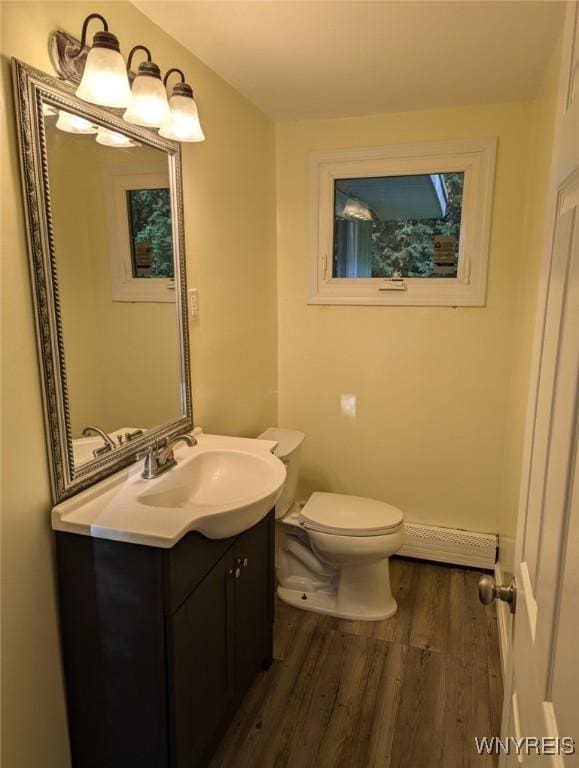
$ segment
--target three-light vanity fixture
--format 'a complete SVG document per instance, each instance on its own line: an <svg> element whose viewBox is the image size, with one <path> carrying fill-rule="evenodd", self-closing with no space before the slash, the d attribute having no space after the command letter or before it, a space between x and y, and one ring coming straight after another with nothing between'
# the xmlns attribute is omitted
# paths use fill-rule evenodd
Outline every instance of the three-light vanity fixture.
<svg viewBox="0 0 579 768"><path fill-rule="evenodd" d="M158 130L161 136L181 142L199 142L205 139L201 126L192 88L185 82L185 76L181 70L171 67L162 80L160 68L152 59L151 52L143 45L136 45L131 49L126 65L121 53L118 38L109 30L107 21L102 15L96 13L88 15L82 26L80 46L72 58L77 58L84 54L88 26L91 20L98 19L103 25L104 29L95 33L92 44L88 52L76 94L82 100L105 107L124 109L123 119L132 124ZM106 128L94 126L88 121L59 109L56 126L62 130L75 133L95 133L97 142L109 146L135 146L134 142ZM137 52L145 53L145 59L139 63L136 75L129 79L133 58ZM174 85L171 96L168 100L166 90L168 78L173 73L180 75L180 81Z"/></svg>

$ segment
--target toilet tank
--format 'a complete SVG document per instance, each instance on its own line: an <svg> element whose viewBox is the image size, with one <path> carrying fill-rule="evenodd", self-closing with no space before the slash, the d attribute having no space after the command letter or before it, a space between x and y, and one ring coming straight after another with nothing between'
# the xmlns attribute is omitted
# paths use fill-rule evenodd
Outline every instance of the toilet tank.
<svg viewBox="0 0 579 768"><path fill-rule="evenodd" d="M275 513L276 519L282 517L287 513L294 502L295 498L298 480L301 446L306 434L296 430L276 428L269 428L260 435L257 439L271 440L279 443L273 453L286 465L287 477L281 494L276 504Z"/></svg>

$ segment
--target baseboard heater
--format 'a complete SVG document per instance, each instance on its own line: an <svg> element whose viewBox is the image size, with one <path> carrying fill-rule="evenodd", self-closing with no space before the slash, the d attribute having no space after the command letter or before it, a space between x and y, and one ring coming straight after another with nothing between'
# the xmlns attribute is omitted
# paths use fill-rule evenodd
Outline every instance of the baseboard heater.
<svg viewBox="0 0 579 768"><path fill-rule="evenodd" d="M404 543L397 555L453 564L477 567L484 569L494 569L497 555L497 536L493 534L487 534L456 529L405 522L404 527Z"/></svg>

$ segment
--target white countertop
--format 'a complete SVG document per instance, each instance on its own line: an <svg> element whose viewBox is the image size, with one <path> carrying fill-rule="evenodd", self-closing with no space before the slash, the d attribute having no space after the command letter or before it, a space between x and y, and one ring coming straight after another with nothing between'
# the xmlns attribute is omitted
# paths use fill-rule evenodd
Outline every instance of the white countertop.
<svg viewBox="0 0 579 768"><path fill-rule="evenodd" d="M197 429L193 432L199 444L192 448L181 443L174 449L178 466L152 480L142 479L143 461L139 461L52 508L52 526L54 530L113 540L166 548L172 547L189 531L196 530L212 538L223 538L241 532L257 522L254 518L257 513L263 518L275 504L285 480L285 467L272 453L277 445L275 441L208 435ZM251 492L251 482L259 484L261 466L265 480L259 487L260 509L256 507L256 495L249 492L235 503L212 504L206 490L202 498L168 505L142 501L157 496L162 499L167 498L167 483L175 484L176 477L181 495L188 490L184 484L192 476L193 461L210 454L249 456L253 475L246 484ZM226 481L218 477L219 469L218 465L207 485L210 491L212 482L220 482L222 490ZM183 482L179 482L179 468L191 474L182 474Z"/></svg>

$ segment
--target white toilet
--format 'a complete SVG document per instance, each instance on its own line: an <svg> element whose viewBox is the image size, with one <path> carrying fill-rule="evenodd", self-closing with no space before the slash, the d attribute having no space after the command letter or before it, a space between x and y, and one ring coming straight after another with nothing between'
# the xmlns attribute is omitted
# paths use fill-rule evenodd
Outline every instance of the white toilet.
<svg viewBox="0 0 579 768"><path fill-rule="evenodd" d="M403 516L400 510L386 503L356 496L314 492L305 504L295 502L301 446L305 437L304 433L292 430L270 428L258 437L279 442L274 454L286 464L287 478L276 508L276 571L279 597L285 602L300 608L352 620L383 620L395 614L398 605L391 592L389 572L389 557L403 545Z"/></svg>

